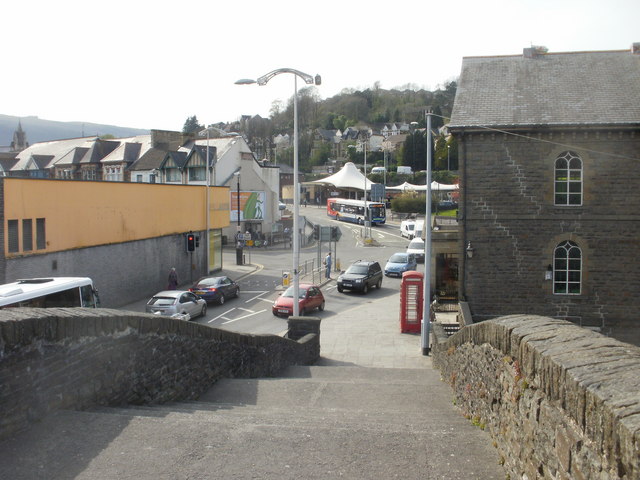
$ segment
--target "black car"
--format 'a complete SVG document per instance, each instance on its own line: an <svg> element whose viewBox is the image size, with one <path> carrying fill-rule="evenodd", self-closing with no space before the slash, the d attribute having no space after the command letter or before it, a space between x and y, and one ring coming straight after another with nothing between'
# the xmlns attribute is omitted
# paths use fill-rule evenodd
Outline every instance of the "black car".
<svg viewBox="0 0 640 480"><path fill-rule="evenodd" d="M219 276L215 277L201 277L189 290L209 303L215 302L223 305L227 298L237 297L240 289L237 283L226 276Z"/></svg>
<svg viewBox="0 0 640 480"><path fill-rule="evenodd" d="M337 284L337 288L340 293L344 290L356 290L366 294L373 286L379 289L381 288L383 274L379 263L374 261L359 261L354 263L342 274L338 277Z"/></svg>

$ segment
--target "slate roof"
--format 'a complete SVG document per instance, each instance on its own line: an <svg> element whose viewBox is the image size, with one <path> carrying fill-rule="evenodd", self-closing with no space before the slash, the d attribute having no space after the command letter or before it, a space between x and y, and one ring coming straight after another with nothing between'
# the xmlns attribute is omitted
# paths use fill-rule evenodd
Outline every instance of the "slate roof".
<svg viewBox="0 0 640 480"><path fill-rule="evenodd" d="M624 51L549 53L533 54L530 59L525 56L463 57L462 68L449 127L453 129L478 126L503 127L606 125L640 125L640 54Z"/></svg>

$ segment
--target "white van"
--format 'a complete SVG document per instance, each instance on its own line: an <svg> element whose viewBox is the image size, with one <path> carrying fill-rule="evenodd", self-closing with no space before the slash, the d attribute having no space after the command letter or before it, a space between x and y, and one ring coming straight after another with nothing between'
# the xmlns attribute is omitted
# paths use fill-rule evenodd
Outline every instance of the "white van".
<svg viewBox="0 0 640 480"><path fill-rule="evenodd" d="M398 166L397 169L397 173L400 174L412 174L412 168L409 166Z"/></svg>
<svg viewBox="0 0 640 480"><path fill-rule="evenodd" d="M401 222L401 226L400 228L401 232L401 236L410 239L410 240L414 238L415 222L414 220L404 220Z"/></svg>
<svg viewBox="0 0 640 480"><path fill-rule="evenodd" d="M414 236L411 238L423 238L423 236L424 220L416 220L415 223L414 232Z"/></svg>
<svg viewBox="0 0 640 480"><path fill-rule="evenodd" d="M379 167L373 167L370 172L372 174L378 174L386 172L386 169L387 168L378 166Z"/></svg>

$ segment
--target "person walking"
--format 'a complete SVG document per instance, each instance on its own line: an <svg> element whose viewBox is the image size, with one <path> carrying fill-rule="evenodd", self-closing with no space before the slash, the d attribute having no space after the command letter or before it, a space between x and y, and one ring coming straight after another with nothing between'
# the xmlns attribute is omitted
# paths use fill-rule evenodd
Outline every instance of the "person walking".
<svg viewBox="0 0 640 480"><path fill-rule="evenodd" d="M326 256L323 262L326 268L325 274L325 278L330 279L331 267L332 261L331 252L329 252Z"/></svg>
<svg viewBox="0 0 640 480"><path fill-rule="evenodd" d="M176 290L178 286L178 278L177 273L175 267L172 267L169 273L168 280L168 289L171 290Z"/></svg>

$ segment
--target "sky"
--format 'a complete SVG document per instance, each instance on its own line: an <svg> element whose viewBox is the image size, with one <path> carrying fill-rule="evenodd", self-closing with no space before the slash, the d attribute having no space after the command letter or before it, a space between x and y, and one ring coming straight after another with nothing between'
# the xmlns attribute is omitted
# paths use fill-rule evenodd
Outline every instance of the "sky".
<svg viewBox="0 0 640 480"><path fill-rule="evenodd" d="M0 114L60 121L78 121L147 129L181 130L187 118L195 115L201 124L236 121L242 114L268 116L274 101L288 102L294 92L294 74L276 75L266 86L234 84L239 79L259 77L279 68L290 68L323 78L315 93L326 100L346 89L364 90L378 84L383 90L410 86L433 90L459 77L463 56L517 55L531 45L544 46L551 52L630 49L632 43L640 41L640 0L494 0L459 0L455 1L407 0L402 2L273 0L192 0L184 3L164 0L112 0L103 3L83 0L24 0L5 2L0 36L4 65L0 91ZM307 86L298 78L298 89Z"/></svg>

